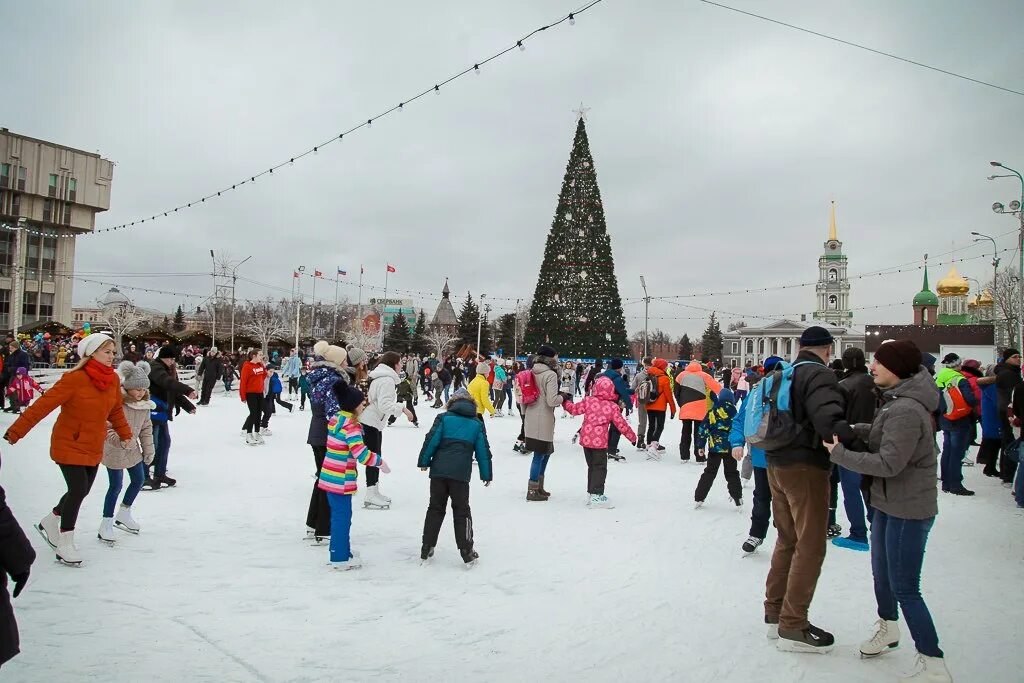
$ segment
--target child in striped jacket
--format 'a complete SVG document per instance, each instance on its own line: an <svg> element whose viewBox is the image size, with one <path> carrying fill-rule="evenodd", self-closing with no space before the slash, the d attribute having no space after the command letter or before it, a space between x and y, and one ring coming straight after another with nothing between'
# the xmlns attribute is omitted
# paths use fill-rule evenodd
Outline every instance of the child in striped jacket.
<svg viewBox="0 0 1024 683"><path fill-rule="evenodd" d="M362 426L358 418L364 407L364 393L340 380L333 385L333 391L341 410L330 418L327 429L326 453L319 476L318 487L326 492L331 510L330 562L332 569L343 571L360 568L360 562L351 550L350 535L352 512L352 497L357 490L357 462L367 467L379 467L382 473L389 473L390 469L379 454L371 451L364 443Z"/></svg>

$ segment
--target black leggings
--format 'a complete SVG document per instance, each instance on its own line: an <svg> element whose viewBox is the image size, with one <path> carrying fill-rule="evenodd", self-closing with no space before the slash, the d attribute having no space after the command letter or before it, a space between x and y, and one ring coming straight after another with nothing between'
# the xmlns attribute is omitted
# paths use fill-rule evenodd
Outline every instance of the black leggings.
<svg viewBox="0 0 1024 683"><path fill-rule="evenodd" d="M374 427L367 425L363 425L364 437L364 444L374 453L381 454L382 440L382 432ZM367 487L376 486L379 480L380 471L378 467L369 467L366 468L366 483Z"/></svg>
<svg viewBox="0 0 1024 683"><path fill-rule="evenodd" d="M738 500L742 498L742 489L736 460L729 453L709 452L707 456L707 463L697 485L694 496L696 502L702 502L706 499L719 470L720 466L724 466L724 474L728 492L730 497Z"/></svg>
<svg viewBox="0 0 1024 683"><path fill-rule="evenodd" d="M53 510L54 514L61 518L60 527L61 532L74 531L82 502L89 492L97 475L99 466L75 465L58 464L67 485L67 490Z"/></svg>
<svg viewBox="0 0 1024 683"><path fill-rule="evenodd" d="M666 416L666 411L662 411L647 409L648 423L647 443L659 442L665 426Z"/></svg>
<svg viewBox="0 0 1024 683"><path fill-rule="evenodd" d="M264 401L264 397L261 393L251 392L246 394L246 403L248 407L249 414L244 424L243 429L248 433L252 433L254 429L257 434L260 430Z"/></svg>
<svg viewBox="0 0 1024 683"><path fill-rule="evenodd" d="M314 483L307 515L306 526L315 530L315 535L324 538L331 536L331 513L329 501L326 491L320 489L318 485L320 472L326 453L326 446L315 446L311 446L313 452L315 465L318 475Z"/></svg>

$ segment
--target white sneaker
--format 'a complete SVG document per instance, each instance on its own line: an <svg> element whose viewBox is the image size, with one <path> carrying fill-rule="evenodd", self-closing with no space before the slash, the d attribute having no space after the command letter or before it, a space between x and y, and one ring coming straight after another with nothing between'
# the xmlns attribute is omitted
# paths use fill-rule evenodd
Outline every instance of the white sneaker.
<svg viewBox="0 0 1024 683"><path fill-rule="evenodd" d="M42 519L36 528L49 545L56 550L60 531L60 518L51 511L47 516Z"/></svg>
<svg viewBox="0 0 1024 683"><path fill-rule="evenodd" d="M614 505L609 500L606 496L597 494L591 494L588 504L588 507L594 509L613 509Z"/></svg>
<svg viewBox="0 0 1024 683"><path fill-rule="evenodd" d="M138 534L141 529L139 524L132 518L130 506L120 505L116 515L114 523L118 528L133 534Z"/></svg>
<svg viewBox="0 0 1024 683"><path fill-rule="evenodd" d="M254 433L255 446L256 445L264 445L265 443L261 433Z"/></svg>
<svg viewBox="0 0 1024 683"><path fill-rule="evenodd" d="M273 436L273 433L271 429L267 428L262 428L260 434L263 436Z"/></svg>
<svg viewBox="0 0 1024 683"><path fill-rule="evenodd" d="M914 671L900 679L901 683L952 683L952 678L943 657L931 657L918 653Z"/></svg>
<svg viewBox="0 0 1024 683"><path fill-rule="evenodd" d="M381 496L378 491L377 485L367 487L364 497L364 507L374 509L388 509L390 505L389 501Z"/></svg>
<svg viewBox="0 0 1024 683"><path fill-rule="evenodd" d="M872 637L860 645L860 653L862 658L873 658L894 650L899 647L900 633L898 622L880 619L875 622L875 631Z"/></svg>
<svg viewBox="0 0 1024 683"><path fill-rule="evenodd" d="M255 435L251 433L246 433L246 443L250 446L254 446L258 445L258 441L256 439Z"/></svg>
<svg viewBox="0 0 1024 683"><path fill-rule="evenodd" d="M57 559L66 565L75 566L81 565L83 560L74 544L74 530L70 531L59 533L56 550Z"/></svg>
<svg viewBox="0 0 1024 683"><path fill-rule="evenodd" d="M104 542L112 544L116 542L116 538L113 531L113 518L109 517L104 517L101 522L97 535L98 539Z"/></svg>

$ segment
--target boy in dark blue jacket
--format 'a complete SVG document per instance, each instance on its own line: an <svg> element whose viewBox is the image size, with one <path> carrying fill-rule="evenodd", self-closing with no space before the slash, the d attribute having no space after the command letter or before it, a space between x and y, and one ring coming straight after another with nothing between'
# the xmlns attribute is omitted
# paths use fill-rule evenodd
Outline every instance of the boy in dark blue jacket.
<svg viewBox="0 0 1024 683"><path fill-rule="evenodd" d="M425 561L432 557L450 498L452 503L456 541L462 557L467 566L473 565L479 556L473 549L472 519L469 503L469 483L472 473L472 462L475 453L481 479L489 487L492 478L490 450L483 423L477 419L477 409L475 401L466 389L459 389L447 403L447 412L438 415L426 437L417 463L422 471L430 470L430 500L424 523L421 559Z"/></svg>

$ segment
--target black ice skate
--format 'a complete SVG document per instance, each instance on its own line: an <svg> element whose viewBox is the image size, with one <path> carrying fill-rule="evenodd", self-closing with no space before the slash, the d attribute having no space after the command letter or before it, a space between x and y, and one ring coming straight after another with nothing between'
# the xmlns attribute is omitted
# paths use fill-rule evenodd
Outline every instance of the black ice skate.
<svg viewBox="0 0 1024 683"><path fill-rule="evenodd" d="M476 564L479 558L478 553L471 549L460 551L464 564L465 568L469 569Z"/></svg>

